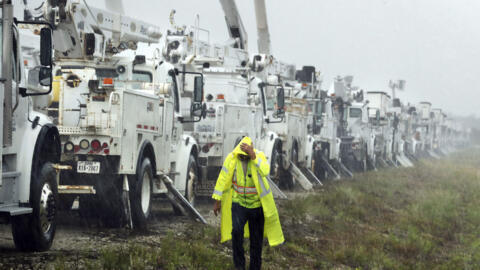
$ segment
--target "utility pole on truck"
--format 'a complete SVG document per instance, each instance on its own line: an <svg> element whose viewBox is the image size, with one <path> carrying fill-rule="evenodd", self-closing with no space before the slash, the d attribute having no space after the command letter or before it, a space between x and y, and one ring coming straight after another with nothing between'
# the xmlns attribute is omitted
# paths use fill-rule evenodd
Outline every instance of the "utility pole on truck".
<svg viewBox="0 0 480 270"><path fill-rule="evenodd" d="M32 102L41 97L50 93L52 80L52 33L49 25L41 22L19 21L14 19L12 1L5 0L0 3L2 16L0 30L2 39L0 51L2 60L0 86L1 90L0 97L3 108L1 113L2 129L1 136L2 140L2 154L0 186L0 222L11 222L14 242L18 249L26 251L44 251L50 248L55 234L57 213L58 194L57 171L64 168L58 164L60 160L60 140L57 128L52 123L46 115L33 110ZM36 81L36 84L27 84L21 51L22 43L18 25L31 25L44 26L40 31L40 66L36 67L36 74L29 74L29 81Z"/></svg>

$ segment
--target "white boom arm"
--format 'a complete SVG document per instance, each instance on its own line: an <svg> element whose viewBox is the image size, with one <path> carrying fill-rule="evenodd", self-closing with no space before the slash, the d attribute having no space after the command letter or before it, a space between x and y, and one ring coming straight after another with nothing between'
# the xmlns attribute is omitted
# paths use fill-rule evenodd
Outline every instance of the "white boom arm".
<svg viewBox="0 0 480 270"><path fill-rule="evenodd" d="M56 1L49 1L44 6L44 17L54 25L53 39L56 52L61 54L61 58L82 59L96 57L101 57L113 55L127 49L131 49L136 50L138 42L153 43L158 43L161 36L161 31L157 26L116 13L88 6L85 2L67 0L65 5ZM122 7L116 10L121 11Z"/></svg>
<svg viewBox="0 0 480 270"><path fill-rule="evenodd" d="M224 11L227 25L229 32L231 38L237 41L238 48L247 50L248 46L248 37L242 21L237 7L234 0L220 0L221 5Z"/></svg>
<svg viewBox="0 0 480 270"><path fill-rule="evenodd" d="M257 28L258 38L257 42L258 44L258 49L259 53L268 55L271 54L271 44L267 18L266 7L265 0L254 0L255 11Z"/></svg>

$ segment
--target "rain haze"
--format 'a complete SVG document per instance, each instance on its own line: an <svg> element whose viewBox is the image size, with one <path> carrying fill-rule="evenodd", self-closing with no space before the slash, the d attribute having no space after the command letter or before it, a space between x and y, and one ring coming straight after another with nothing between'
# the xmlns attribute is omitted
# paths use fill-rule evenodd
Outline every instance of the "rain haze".
<svg viewBox="0 0 480 270"><path fill-rule="evenodd" d="M388 80L405 79L407 83L405 92L396 94L404 101L415 103L422 101L430 101L435 106L457 115L476 115L477 101L480 96L477 90L477 83L480 73L478 66L480 42L480 26L477 12L480 8L480 2L475 0L407 0L399 1L377 0L324 0L320 1L302 0L293 1L279 0L266 2L273 54L281 60L296 64L298 68L304 65L314 65L322 72L324 81L323 88L329 88L333 78L338 75L355 75L354 84L367 91L376 91L380 90L389 92ZM164 1L123 1L126 12L130 15L158 25L166 29L169 25L169 13L174 8L177 12L175 18L178 25L193 25L196 14L200 15L200 26L210 30L210 40L215 43L221 43L227 40L228 35L223 13L219 1L190 1L186 0ZM248 34L250 51L255 52L257 48L254 7L251 0L236 1ZM94 6L103 7L103 1L87 1Z"/></svg>
<svg viewBox="0 0 480 270"><path fill-rule="evenodd" d="M480 41L480 0L35 0L0 0L0 104L0 143L0 269L426 269L480 269L480 167L480 114L475 110L480 96L477 85Z"/></svg>

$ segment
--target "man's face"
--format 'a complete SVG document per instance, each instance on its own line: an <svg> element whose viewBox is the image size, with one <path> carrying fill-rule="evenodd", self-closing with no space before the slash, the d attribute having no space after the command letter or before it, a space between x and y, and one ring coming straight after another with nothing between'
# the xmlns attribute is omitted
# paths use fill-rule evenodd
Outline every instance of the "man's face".
<svg viewBox="0 0 480 270"><path fill-rule="evenodd" d="M243 154L239 155L239 159L243 161L248 161L250 159L248 155L241 155Z"/></svg>

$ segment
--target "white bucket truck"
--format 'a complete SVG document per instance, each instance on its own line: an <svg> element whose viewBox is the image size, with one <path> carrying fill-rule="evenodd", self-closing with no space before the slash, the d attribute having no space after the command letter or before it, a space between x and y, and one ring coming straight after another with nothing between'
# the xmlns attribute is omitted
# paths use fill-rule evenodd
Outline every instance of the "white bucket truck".
<svg viewBox="0 0 480 270"><path fill-rule="evenodd" d="M116 227L126 225L136 228L144 228L151 213L153 195L167 194L167 188L183 202L194 202L194 187L198 178L197 158L199 150L195 139L183 133L183 123L200 120L202 108L203 75L199 73L181 72L155 55L151 60L142 55L136 55L134 59L117 55L128 49L136 50L139 42L156 43L161 36L160 29L153 25L115 13L91 7L77 1L51 2L45 4L45 16L54 26L55 69L55 83L54 99L58 98L58 107L52 106L48 109L56 113L62 144L62 162L71 165L74 169L61 175L61 181L66 187L63 203L69 208L75 196L79 196L81 213L91 214L99 218L104 225ZM180 93L184 82L179 80L179 74L188 74L195 86L190 104L190 117L185 117ZM183 210L177 204L174 209Z"/></svg>

